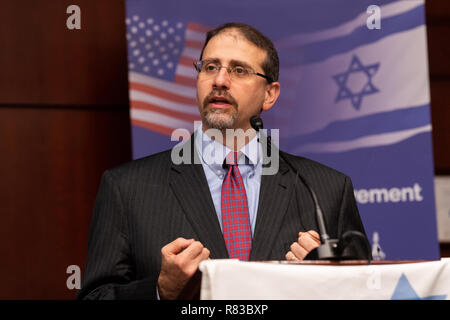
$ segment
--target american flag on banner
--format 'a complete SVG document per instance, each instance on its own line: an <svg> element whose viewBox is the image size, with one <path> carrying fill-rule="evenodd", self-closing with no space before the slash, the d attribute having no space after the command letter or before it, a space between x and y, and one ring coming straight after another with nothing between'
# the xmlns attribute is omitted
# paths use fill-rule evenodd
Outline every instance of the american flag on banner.
<svg viewBox="0 0 450 320"><path fill-rule="evenodd" d="M179 128L184 128L193 131L193 122L200 119L196 98L196 72L192 63L199 58L206 32L211 28L195 23L190 23L186 25L182 22L163 20L158 20L157 18L134 15L126 19L128 48L129 72L130 114L132 124L141 127L166 135L170 136L173 130Z"/></svg>

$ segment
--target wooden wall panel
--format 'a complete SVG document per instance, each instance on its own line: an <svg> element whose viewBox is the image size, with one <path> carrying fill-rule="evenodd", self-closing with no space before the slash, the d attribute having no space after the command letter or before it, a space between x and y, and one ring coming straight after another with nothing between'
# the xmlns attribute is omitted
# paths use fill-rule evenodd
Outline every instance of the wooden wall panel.
<svg viewBox="0 0 450 320"><path fill-rule="evenodd" d="M441 257L450 257L450 243L441 243L440 245L440 249Z"/></svg>
<svg viewBox="0 0 450 320"><path fill-rule="evenodd" d="M127 87L127 54L125 32L125 9L123 0L79 0L75 1L61 0L29 0L25 1L3 0L0 3L0 20L2 24L0 31L0 104L11 105L19 104L66 105L89 105L122 106L128 104L128 92L122 88ZM69 16L65 9L72 4L77 4L81 9L81 30L69 30L66 26L66 20Z"/></svg>
<svg viewBox="0 0 450 320"><path fill-rule="evenodd" d="M450 40L450 1L426 1L426 10L427 32L429 59L430 83L431 105L431 110L433 130L433 143L435 172L439 174L450 174L450 97Z"/></svg>
<svg viewBox="0 0 450 320"><path fill-rule="evenodd" d="M425 0L427 24L433 24L442 19L443 20L447 21L450 16L450 3L449 1L433 0Z"/></svg>
<svg viewBox="0 0 450 320"><path fill-rule="evenodd" d="M2 219L0 226L2 261L0 265L1 284L0 299L12 298L21 299L49 299L72 298L74 293L66 288L66 266L74 264L84 268L87 244L87 235L94 201L102 172L107 169L129 160L131 156L129 115L128 110L100 109L95 110L46 108L40 105L40 108L0 108L0 147L2 151L0 170L0 207Z"/></svg>
<svg viewBox="0 0 450 320"><path fill-rule="evenodd" d="M450 81L450 44L449 40L450 34L450 22L446 25L442 24L436 25L431 24L427 26L427 34L429 57L429 71L431 76L431 80L444 81Z"/></svg>
<svg viewBox="0 0 450 320"><path fill-rule="evenodd" d="M436 172L450 174L450 100L449 96L450 90L450 81L443 81L433 80L430 82L431 100L431 111L433 134L434 163Z"/></svg>
<svg viewBox="0 0 450 320"><path fill-rule="evenodd" d="M433 143L435 172L438 174L450 174L450 88L450 40L450 1L435 1L429 0L425 2L426 4L426 14L430 79L431 111L433 131ZM441 257L450 257L450 244L446 243L440 243Z"/></svg>

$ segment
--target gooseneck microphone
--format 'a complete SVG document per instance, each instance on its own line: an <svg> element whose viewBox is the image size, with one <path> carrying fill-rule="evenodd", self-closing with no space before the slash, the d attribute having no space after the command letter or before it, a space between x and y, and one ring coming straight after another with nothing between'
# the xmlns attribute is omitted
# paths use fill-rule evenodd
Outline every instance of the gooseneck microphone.
<svg viewBox="0 0 450 320"><path fill-rule="evenodd" d="M317 260L329 260L352 259L356 259L356 254L350 250L347 250L344 254L345 244L348 236L357 236L365 238L363 234L357 231L349 231L345 233L340 241L337 239L330 239L326 229L324 216L315 193L304 177L300 174L298 169L280 152L279 153L280 157L286 162L296 175L296 179L299 179L305 186L310 194L315 207L316 218L319 230L321 241L321 245L309 253L307 257L308 259ZM250 123L253 129L258 132L263 129L263 122L261 118L255 115L250 118ZM271 148L271 137L267 135L267 147L269 151ZM368 260L370 264L371 250L369 245L368 250Z"/></svg>

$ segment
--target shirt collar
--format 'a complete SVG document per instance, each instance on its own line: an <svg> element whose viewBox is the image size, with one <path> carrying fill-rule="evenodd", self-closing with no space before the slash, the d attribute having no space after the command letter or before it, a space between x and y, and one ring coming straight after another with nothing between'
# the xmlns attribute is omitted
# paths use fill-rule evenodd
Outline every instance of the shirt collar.
<svg viewBox="0 0 450 320"><path fill-rule="evenodd" d="M212 139L202 130L202 123L196 128L195 141L196 149L200 157L202 162L208 165L218 165L222 166L224 160L227 154L233 150ZM248 164L256 167L261 160L262 151L259 142L259 131L256 136L247 144L240 149L239 151L246 156L248 160ZM244 162L241 154L239 159L239 163Z"/></svg>

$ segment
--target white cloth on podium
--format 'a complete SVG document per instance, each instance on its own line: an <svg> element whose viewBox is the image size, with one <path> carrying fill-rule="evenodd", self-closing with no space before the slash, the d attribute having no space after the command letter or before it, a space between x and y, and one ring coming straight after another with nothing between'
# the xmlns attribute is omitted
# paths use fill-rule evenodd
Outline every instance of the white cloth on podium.
<svg viewBox="0 0 450 320"><path fill-rule="evenodd" d="M353 265L314 265L292 264L280 262L242 262L238 260L211 260L203 261L199 266L202 273L201 300L318 300L343 299L348 300L397 299L408 300L412 299L441 300L450 299L450 258L444 258L438 261L391 264Z"/></svg>

